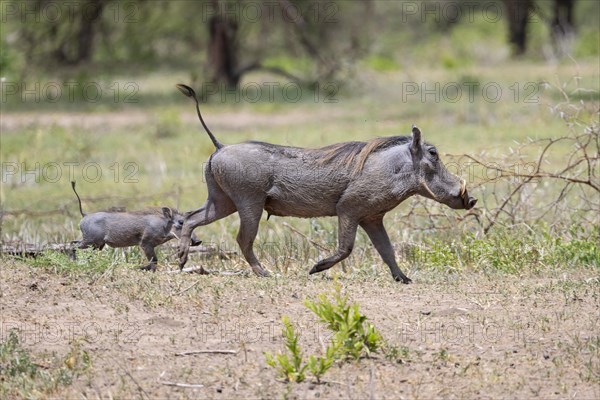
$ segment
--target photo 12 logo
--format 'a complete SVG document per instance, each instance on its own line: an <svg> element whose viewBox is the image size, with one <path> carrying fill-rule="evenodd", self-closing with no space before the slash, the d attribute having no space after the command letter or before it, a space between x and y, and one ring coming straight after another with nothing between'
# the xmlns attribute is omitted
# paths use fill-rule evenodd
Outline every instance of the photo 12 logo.
<svg viewBox="0 0 600 400"><path fill-rule="evenodd" d="M59 344L68 343L81 338L85 338L86 342L92 343L107 339L122 343L133 343L138 342L142 334L138 322L117 323L108 325L90 321L83 323L75 321L49 322L43 324L35 323L27 323L16 321L3 321L0 325L0 341L4 341L8 339L12 332L17 332L21 344L31 345L39 343L54 344Z"/></svg>
<svg viewBox="0 0 600 400"><path fill-rule="evenodd" d="M87 22L93 21L99 18L102 14L107 15L115 22L126 23L138 23L140 14L137 2L127 1L106 2L96 1L79 1L75 0L59 1L18 1L4 1L0 2L0 12L2 24L12 20L16 20L23 24L40 23L50 22L58 24L72 22L80 20Z"/></svg>
<svg viewBox="0 0 600 400"><path fill-rule="evenodd" d="M535 104L539 103L539 95L541 84L537 82L515 82L507 86L504 86L497 82L488 82L484 83L476 81L467 81L465 82L403 82L401 86L402 102L417 101L424 103L456 103L462 100L471 103L481 100L487 103L496 103L502 100L512 101L516 103Z"/></svg>
<svg viewBox="0 0 600 400"><path fill-rule="evenodd" d="M243 102L250 103L267 102L271 103L275 102L296 103L303 101L310 101L316 103L339 103L337 96L339 89L339 84L335 82L316 83L310 90L296 82L247 82L237 87L231 87L224 83L219 83L210 82L202 84L199 90L201 98L210 98L221 102L230 104Z"/></svg>
<svg viewBox="0 0 600 400"><path fill-rule="evenodd" d="M82 180L89 183L95 183L100 181L104 177L111 179L116 183L137 183L138 179L139 165L134 162L127 162L123 163L115 162L103 166L99 163L95 162L87 162L85 163L64 161L66 162L48 162L44 163L36 162L32 163L22 162L3 162L0 164L1 170L1 183L11 185L24 184L30 182L40 183L41 182L56 183L62 180L69 181L75 181Z"/></svg>
<svg viewBox="0 0 600 400"><path fill-rule="evenodd" d="M404 24L411 20L416 20L423 23L432 22L437 24L445 22L448 23L455 23L459 21L469 23L473 23L477 20L482 20L488 23L498 23L507 18L525 19L529 22L540 22L539 6L533 4L529 4L522 9L518 9L514 14L507 12L502 2L496 1L473 1L465 0L455 1L438 0L436 1L403 1L401 7L401 19Z"/></svg>
<svg viewBox="0 0 600 400"><path fill-rule="evenodd" d="M216 17L220 17L236 21L243 21L248 23L269 22L273 22L277 20L282 20L288 23L304 23L309 20L312 23L338 23L339 5L333 1L303 1L300 5L290 1L268 1L218 2L204 2L202 6L201 18L203 23L209 21Z"/></svg>
<svg viewBox="0 0 600 400"><path fill-rule="evenodd" d="M14 102L56 103L60 101L72 103L77 102L97 103L101 102L126 103L139 103L138 97L139 87L137 83L133 82L106 82L108 83L71 81L61 82L18 82L8 81L4 78L0 78L0 99L1 103Z"/></svg>

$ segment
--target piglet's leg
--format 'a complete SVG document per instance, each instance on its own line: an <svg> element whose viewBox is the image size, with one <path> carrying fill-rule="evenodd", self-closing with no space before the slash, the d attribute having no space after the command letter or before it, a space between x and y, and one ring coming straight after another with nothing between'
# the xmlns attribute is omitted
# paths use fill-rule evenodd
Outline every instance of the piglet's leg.
<svg viewBox="0 0 600 400"><path fill-rule="evenodd" d="M142 243L141 242L140 247L144 252L147 258L148 258L149 264L140 267L141 270L149 270L154 272L156 271L157 263L157 257L155 251L154 246L148 243Z"/></svg>

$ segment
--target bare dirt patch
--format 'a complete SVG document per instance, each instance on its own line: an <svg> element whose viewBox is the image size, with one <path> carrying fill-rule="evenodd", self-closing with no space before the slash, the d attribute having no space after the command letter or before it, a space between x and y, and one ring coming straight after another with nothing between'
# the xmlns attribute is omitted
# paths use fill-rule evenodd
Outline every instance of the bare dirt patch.
<svg viewBox="0 0 600 400"><path fill-rule="evenodd" d="M164 267L154 275L119 266L97 277L58 274L4 258L0 274L2 341L12 327L17 329L24 348L42 365L53 354L66 355L76 340L89 355L93 367L80 374L74 382L51 394L57 398L458 398L598 398L600 374L600 330L598 309L599 281L597 270L569 271L549 277L502 275L488 276L472 272L455 275L413 273L414 285L401 285L391 281L383 268L374 279L350 273L307 277L306 271L291 271L281 276L264 279L247 276L205 276L167 274ZM277 379L275 371L266 365L263 351L282 351L281 316L288 315L301 334L301 344L307 354L319 354L330 333L303 304L303 299L334 291L331 276L338 275L343 290L381 332L388 343L402 350L393 356L377 355L373 358L334 366L324 377L325 383L286 384ZM187 355L176 354L196 350L236 350L235 354L210 353ZM187 388L172 386L168 383L205 386Z"/></svg>
<svg viewBox="0 0 600 400"><path fill-rule="evenodd" d="M102 132L107 130L124 129L139 126L146 126L155 122L156 118L156 111L131 110L126 111L100 112L96 113L82 112L32 112L4 113L0 122L0 132L9 133L21 130L31 126L55 126L63 128L74 128L92 132ZM216 130L239 130L251 127L258 129L263 127L286 126L300 124L309 120L316 123L338 118L348 113L340 111L334 112L330 110L315 109L308 114L306 110L290 111L283 111L277 114L269 113L259 113L241 110L233 112L225 112L211 113L210 120L211 126ZM197 127L198 123L198 118L195 112L186 111L180 114L180 119L185 125Z"/></svg>

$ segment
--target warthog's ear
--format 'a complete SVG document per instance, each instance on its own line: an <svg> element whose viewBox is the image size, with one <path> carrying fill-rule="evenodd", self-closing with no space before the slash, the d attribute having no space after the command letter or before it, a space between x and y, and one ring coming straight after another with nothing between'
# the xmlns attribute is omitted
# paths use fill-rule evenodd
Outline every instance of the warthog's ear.
<svg viewBox="0 0 600 400"><path fill-rule="evenodd" d="M176 86L182 93L188 97L190 97L194 98L195 96L195 94L194 90L190 87L186 85L182 84L176 84Z"/></svg>
<svg viewBox="0 0 600 400"><path fill-rule="evenodd" d="M173 213L171 209L167 207L162 207L162 210L163 214L168 220L172 220L173 218Z"/></svg>
<svg viewBox="0 0 600 400"><path fill-rule="evenodd" d="M411 152L416 153L420 152L421 148L421 132L417 126L413 125L412 130L412 140L410 148L411 148Z"/></svg>

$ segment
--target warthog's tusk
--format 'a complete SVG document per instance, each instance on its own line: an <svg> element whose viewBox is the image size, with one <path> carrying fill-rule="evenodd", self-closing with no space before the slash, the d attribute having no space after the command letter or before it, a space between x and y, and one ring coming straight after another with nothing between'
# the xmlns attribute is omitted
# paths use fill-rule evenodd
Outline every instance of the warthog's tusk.
<svg viewBox="0 0 600 400"><path fill-rule="evenodd" d="M437 200L437 196L432 192L425 181L426 180L422 180L422 184L427 191L432 197L432 199Z"/></svg>
<svg viewBox="0 0 600 400"><path fill-rule="evenodd" d="M466 191L466 181L463 179L461 179L461 185L460 196L461 198L465 196L464 195Z"/></svg>

